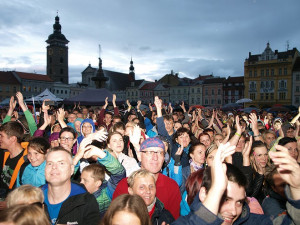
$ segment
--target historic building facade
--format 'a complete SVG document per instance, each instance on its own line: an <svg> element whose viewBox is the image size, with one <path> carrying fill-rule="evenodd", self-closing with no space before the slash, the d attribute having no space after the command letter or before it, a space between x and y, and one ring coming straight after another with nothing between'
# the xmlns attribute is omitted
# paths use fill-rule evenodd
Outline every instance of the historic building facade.
<svg viewBox="0 0 300 225"><path fill-rule="evenodd" d="M278 52L278 50L273 51L271 48L269 43L267 43L267 46L262 54L253 55L249 51L249 58L245 60L244 65L244 73L245 93L245 97L253 100L253 102L244 104L247 106L253 105L260 107L270 107L275 104L290 105L292 102L292 86L293 68L296 60L299 55L299 51L295 48L282 52Z"/></svg>

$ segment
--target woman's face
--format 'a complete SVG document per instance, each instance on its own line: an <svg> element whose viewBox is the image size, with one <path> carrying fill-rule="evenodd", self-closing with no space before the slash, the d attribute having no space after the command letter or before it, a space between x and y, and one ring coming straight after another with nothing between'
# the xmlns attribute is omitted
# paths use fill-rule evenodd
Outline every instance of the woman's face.
<svg viewBox="0 0 300 225"><path fill-rule="evenodd" d="M123 210L125 211L119 211L115 213L112 219L111 225L141 225L141 222L138 216L130 212Z"/></svg>
<svg viewBox="0 0 300 225"><path fill-rule="evenodd" d="M296 160L298 159L298 156L299 152L298 154L297 142L289 142L291 143L287 143L287 144L283 146L287 148L290 155Z"/></svg>
<svg viewBox="0 0 300 225"><path fill-rule="evenodd" d="M56 147L60 146L59 145L59 143L58 139L54 140L53 140L50 142L51 148Z"/></svg>
<svg viewBox="0 0 300 225"><path fill-rule="evenodd" d="M195 147L194 151L190 155L192 159L196 164L201 165L205 162L205 146L201 145L199 145Z"/></svg>
<svg viewBox="0 0 300 225"><path fill-rule="evenodd" d="M190 142L190 138L188 133L185 132L179 136L178 137L176 140L178 144L184 147L184 148L188 146Z"/></svg>
<svg viewBox="0 0 300 225"><path fill-rule="evenodd" d="M31 147L28 148L28 153L27 155L28 159L33 167L36 167L42 164L45 160L45 155L43 154Z"/></svg>
<svg viewBox="0 0 300 225"><path fill-rule="evenodd" d="M210 166L208 167L212 166L212 165L214 158L214 157L216 153L217 149L214 150L210 152L212 153L209 153L206 159L207 166Z"/></svg>
<svg viewBox="0 0 300 225"><path fill-rule="evenodd" d="M267 164L268 160L268 155L267 148L265 147L256 147L254 150L253 154L255 163L256 163L256 165L262 168L265 168Z"/></svg>
<svg viewBox="0 0 300 225"><path fill-rule="evenodd" d="M58 124L56 124L53 129L53 132L60 132L61 130L61 126Z"/></svg>
<svg viewBox="0 0 300 225"><path fill-rule="evenodd" d="M204 135L200 137L200 143L204 144L206 148L207 149L211 144L211 140L209 135Z"/></svg>
<svg viewBox="0 0 300 225"><path fill-rule="evenodd" d="M108 146L112 151L116 153L120 153L122 152L124 148L124 144L123 137L119 134L116 134L112 135L108 144Z"/></svg>

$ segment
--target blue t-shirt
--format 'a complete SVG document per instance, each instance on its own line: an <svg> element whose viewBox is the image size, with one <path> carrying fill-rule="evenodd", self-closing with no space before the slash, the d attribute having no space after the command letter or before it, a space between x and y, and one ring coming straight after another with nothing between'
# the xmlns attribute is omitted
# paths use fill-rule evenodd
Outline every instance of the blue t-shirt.
<svg viewBox="0 0 300 225"><path fill-rule="evenodd" d="M56 204L50 204L48 200L48 190L44 191L46 192L45 197L45 202L47 206L49 214L49 215L52 225L55 225L60 209L64 201L60 203Z"/></svg>

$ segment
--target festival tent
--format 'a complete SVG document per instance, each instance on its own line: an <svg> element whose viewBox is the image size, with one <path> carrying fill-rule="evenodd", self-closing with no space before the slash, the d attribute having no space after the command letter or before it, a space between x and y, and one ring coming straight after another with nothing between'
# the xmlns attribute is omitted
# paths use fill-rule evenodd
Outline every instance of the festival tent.
<svg viewBox="0 0 300 225"><path fill-rule="evenodd" d="M25 100L28 103L33 101L34 100L36 102L40 102L40 103L44 101L46 99L51 100L49 101L60 102L64 100L62 99L57 97L46 88L43 92L36 96Z"/></svg>
<svg viewBox="0 0 300 225"><path fill-rule="evenodd" d="M113 95L110 91L104 88L100 88L102 89L87 89L78 95L64 100L63 103L66 104L80 103L80 105L100 106L104 105L105 101L105 98L108 97L108 102L111 103ZM116 103L119 104L124 102L117 99L116 98Z"/></svg>

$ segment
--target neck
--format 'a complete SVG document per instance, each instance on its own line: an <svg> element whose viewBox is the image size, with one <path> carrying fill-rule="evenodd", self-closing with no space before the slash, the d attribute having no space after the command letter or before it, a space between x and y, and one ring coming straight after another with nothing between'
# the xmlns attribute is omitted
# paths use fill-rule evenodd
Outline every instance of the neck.
<svg viewBox="0 0 300 225"><path fill-rule="evenodd" d="M48 187L48 199L50 204L57 204L62 202L70 195L71 191L71 182L69 181L64 184L59 186L54 186L49 184Z"/></svg>
<svg viewBox="0 0 300 225"><path fill-rule="evenodd" d="M169 136L173 135L174 132L173 129L168 132Z"/></svg>
<svg viewBox="0 0 300 225"><path fill-rule="evenodd" d="M15 157L21 153L23 149L22 146L18 143L14 143L16 144L12 144L9 149L6 150L8 150L10 154L10 158L14 158Z"/></svg>

